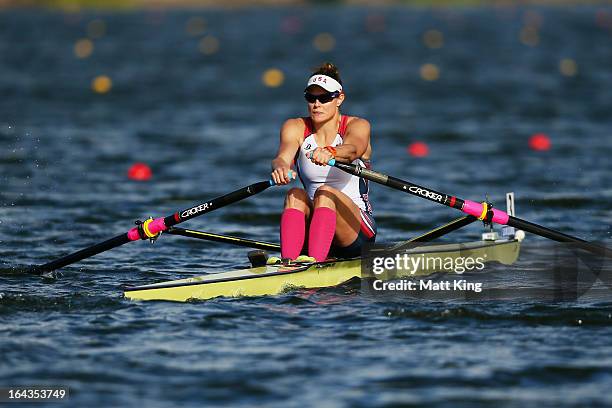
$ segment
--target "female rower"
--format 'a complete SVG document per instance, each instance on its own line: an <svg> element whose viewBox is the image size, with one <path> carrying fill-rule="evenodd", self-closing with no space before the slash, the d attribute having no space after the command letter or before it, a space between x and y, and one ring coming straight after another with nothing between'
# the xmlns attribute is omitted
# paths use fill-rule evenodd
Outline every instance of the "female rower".
<svg viewBox="0 0 612 408"><path fill-rule="evenodd" d="M287 119L283 125L280 134L280 144L276 158L272 162L272 178L278 185L287 184L296 176L291 170L293 164L304 188L291 188L286 195L280 230L281 254L283 258L296 259L307 246L308 255L318 261L324 261L330 253L338 257L359 257L363 243L375 241L376 229L368 196L368 181L327 165L330 159L366 166L371 156L370 125L366 119L340 114L340 107L345 99L342 83L337 67L330 63L325 63L315 70L308 80L304 95L307 102L309 117Z"/></svg>

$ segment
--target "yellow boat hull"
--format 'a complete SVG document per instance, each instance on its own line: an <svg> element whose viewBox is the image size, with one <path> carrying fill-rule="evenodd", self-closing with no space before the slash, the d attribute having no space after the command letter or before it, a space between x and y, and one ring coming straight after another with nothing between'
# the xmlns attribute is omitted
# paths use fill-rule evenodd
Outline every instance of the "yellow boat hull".
<svg viewBox="0 0 612 408"><path fill-rule="evenodd" d="M293 266L266 266L205 275L189 278L129 288L124 290L124 297L136 300L161 300L182 302L190 300L202 300L220 297L233 297L275 295L294 288L319 288L336 286L355 278L375 277L370 273L362 271L362 259L354 259ZM483 257L488 262L494 261L504 264L512 264L518 257L520 249L520 242L516 240L504 240L500 241L483 241L461 244L450 244L421 247L406 251L411 256L455 258L462 257ZM419 270L409 272L394 270L376 276L377 279L390 280L405 277L426 275L438 272L451 272L442 268L435 269Z"/></svg>

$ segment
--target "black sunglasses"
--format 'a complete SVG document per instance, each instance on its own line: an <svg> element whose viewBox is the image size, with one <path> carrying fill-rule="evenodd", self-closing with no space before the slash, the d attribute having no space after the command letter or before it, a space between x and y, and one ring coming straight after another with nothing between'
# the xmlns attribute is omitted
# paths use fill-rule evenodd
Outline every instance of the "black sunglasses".
<svg viewBox="0 0 612 408"><path fill-rule="evenodd" d="M307 92L303 93L305 98L308 103L315 103L318 99L320 103L324 104L329 102L336 98L340 95L340 91L335 91L333 92L328 92L323 94L315 95Z"/></svg>

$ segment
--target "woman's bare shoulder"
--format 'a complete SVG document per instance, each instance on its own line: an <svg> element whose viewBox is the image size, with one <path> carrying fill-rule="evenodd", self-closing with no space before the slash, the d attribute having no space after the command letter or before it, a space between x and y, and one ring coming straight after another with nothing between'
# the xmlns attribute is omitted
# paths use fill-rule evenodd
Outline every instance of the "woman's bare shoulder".
<svg viewBox="0 0 612 408"><path fill-rule="evenodd" d="M297 118L290 118L286 120L285 121L282 126L283 131L284 130L302 130L302 132L305 128L305 123L303 118L299 117Z"/></svg>
<svg viewBox="0 0 612 408"><path fill-rule="evenodd" d="M347 123L347 130L350 130L365 131L369 132L371 126L369 121L364 118L359 117L355 116L352 116L348 118Z"/></svg>
<svg viewBox="0 0 612 408"><path fill-rule="evenodd" d="M304 133L306 126L303 118L288 118L283 124L281 130L281 138L286 140L289 139L297 139L301 145L302 140L303 142Z"/></svg>

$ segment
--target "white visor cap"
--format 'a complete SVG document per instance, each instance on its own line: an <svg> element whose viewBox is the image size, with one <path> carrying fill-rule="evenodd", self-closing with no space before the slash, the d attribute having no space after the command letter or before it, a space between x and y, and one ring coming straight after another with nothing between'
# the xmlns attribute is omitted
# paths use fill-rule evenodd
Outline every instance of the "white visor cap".
<svg viewBox="0 0 612 408"><path fill-rule="evenodd" d="M319 75L314 75L310 77L307 84L306 89L313 85L319 86L329 92L336 92L334 91L342 92L342 85L337 81L333 78L326 75L317 74Z"/></svg>

